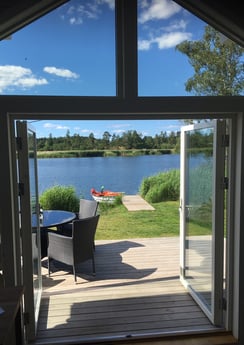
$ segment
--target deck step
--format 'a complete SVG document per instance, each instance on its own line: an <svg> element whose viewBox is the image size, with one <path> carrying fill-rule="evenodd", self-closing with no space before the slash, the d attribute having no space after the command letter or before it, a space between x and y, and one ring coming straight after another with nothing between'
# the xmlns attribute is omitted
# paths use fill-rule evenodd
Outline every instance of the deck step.
<svg viewBox="0 0 244 345"><path fill-rule="evenodd" d="M153 207L139 195L125 195L124 197L123 195L122 201L125 207L126 207L128 211L135 211L148 210L152 211L156 209Z"/></svg>

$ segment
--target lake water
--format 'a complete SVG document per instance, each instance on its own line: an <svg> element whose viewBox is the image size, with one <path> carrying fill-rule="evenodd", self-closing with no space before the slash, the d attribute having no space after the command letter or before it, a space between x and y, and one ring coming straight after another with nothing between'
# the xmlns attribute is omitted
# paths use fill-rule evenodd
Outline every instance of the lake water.
<svg viewBox="0 0 244 345"><path fill-rule="evenodd" d="M129 157L103 157L81 158L58 158L38 159L38 168L39 194L54 185L74 186L79 197L91 199L90 190L93 188L100 190L101 186L111 190L124 192L127 194L137 194L143 178L156 174L159 172L180 168L180 156L175 154L169 154L167 155L156 155ZM197 165L199 162L204 160L204 156L198 154L193 162Z"/></svg>

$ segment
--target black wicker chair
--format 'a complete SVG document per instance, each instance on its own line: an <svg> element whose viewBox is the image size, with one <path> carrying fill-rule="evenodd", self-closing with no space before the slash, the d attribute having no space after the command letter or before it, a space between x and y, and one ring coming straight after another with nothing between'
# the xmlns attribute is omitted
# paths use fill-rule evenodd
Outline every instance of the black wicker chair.
<svg viewBox="0 0 244 345"><path fill-rule="evenodd" d="M80 204L79 209L78 218L81 219L94 216L96 215L98 206L98 202L94 200L82 199L80 199Z"/></svg>
<svg viewBox="0 0 244 345"><path fill-rule="evenodd" d="M98 202L94 200L82 199L80 199L79 211L77 214L77 219L81 219L91 217L96 215L98 206ZM62 234L66 234L64 235L70 236L72 231L72 223L68 223L66 224L61 225L63 226L59 226L58 231Z"/></svg>
<svg viewBox="0 0 244 345"><path fill-rule="evenodd" d="M48 233L49 246L48 244L48 274L50 277L50 263L51 259L64 263L73 267L74 280L77 281L76 276L76 269L77 265L90 259L92 260L93 275L95 275L94 243L95 235L98 222L99 218L99 214L95 216L78 220L74 220L72 224L72 237L59 234L52 233Z"/></svg>

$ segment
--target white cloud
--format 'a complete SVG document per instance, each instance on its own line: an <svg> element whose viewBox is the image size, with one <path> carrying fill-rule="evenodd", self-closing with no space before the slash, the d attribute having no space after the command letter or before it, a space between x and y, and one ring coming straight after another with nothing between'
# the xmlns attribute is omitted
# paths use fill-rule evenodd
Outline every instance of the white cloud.
<svg viewBox="0 0 244 345"><path fill-rule="evenodd" d="M115 0L100 0L101 3L103 3L107 4L110 9L113 10L115 7Z"/></svg>
<svg viewBox="0 0 244 345"><path fill-rule="evenodd" d="M43 126L44 128L56 130L69 130L69 127L68 126L64 126L60 124L49 123L45 123Z"/></svg>
<svg viewBox="0 0 244 345"><path fill-rule="evenodd" d="M56 68L56 67L51 66L47 66L43 68L43 71L47 73L55 75L61 77L68 78L72 78L76 79L79 78L79 75L67 69Z"/></svg>
<svg viewBox="0 0 244 345"><path fill-rule="evenodd" d="M110 126L111 129L115 129L116 127L116 129L125 128L131 127L131 124L127 123L116 123Z"/></svg>
<svg viewBox="0 0 244 345"><path fill-rule="evenodd" d="M182 19L183 20L176 21L172 23L166 27L162 28L165 29L163 30L169 32L179 30L185 30L187 25L187 22L186 21Z"/></svg>
<svg viewBox="0 0 244 345"><path fill-rule="evenodd" d="M70 24L73 25L79 25L83 24L84 20L87 19L96 19L101 15L103 10L102 6L105 5L111 10L114 10L115 6L115 0L92 0L88 1L83 4L78 4L76 7L75 5L69 6L69 4L65 5L64 6L63 8L67 9L65 13L61 15L62 19L66 19L67 18Z"/></svg>
<svg viewBox="0 0 244 345"><path fill-rule="evenodd" d="M81 129L80 132L82 134L88 134L89 132L89 134L93 132L93 130L89 129Z"/></svg>
<svg viewBox="0 0 244 345"><path fill-rule="evenodd" d="M168 19L169 18L180 11L181 7L177 4L174 2L170 0L151 0L153 1L149 4L144 1L142 7L143 9L139 17L139 23L145 23L152 20Z"/></svg>
<svg viewBox="0 0 244 345"><path fill-rule="evenodd" d="M138 43L138 49L141 50L150 50L151 46L153 42L153 40L147 40L143 39L145 40L139 40Z"/></svg>
<svg viewBox="0 0 244 345"><path fill-rule="evenodd" d="M0 93L4 92L6 90L16 88L31 88L35 86L45 85L49 83L48 82L45 78L36 78L30 69L19 66L11 65L4 65L0 66Z"/></svg>
<svg viewBox="0 0 244 345"><path fill-rule="evenodd" d="M183 32L170 32L172 33L164 34L161 36L154 39L154 42L158 44L158 48L161 49L166 49L174 47L182 42L191 38L191 33Z"/></svg>
<svg viewBox="0 0 244 345"><path fill-rule="evenodd" d="M126 130L124 129L119 129L117 130L113 130L113 134L119 135L125 133Z"/></svg>
<svg viewBox="0 0 244 345"><path fill-rule="evenodd" d="M172 21L171 17L172 17L181 11L181 7L172 0L141 0L140 5L141 11L139 17L139 22L142 24L152 21L166 20L170 19L171 22L165 21L166 25L160 27L156 29L152 25L148 37L149 38L138 39L138 49L146 51L151 49L153 45L157 45L158 49L165 49L174 48L178 44L186 40L191 39L192 35L191 33L185 31L187 26L187 22L183 19L177 20Z"/></svg>
<svg viewBox="0 0 244 345"><path fill-rule="evenodd" d="M94 129L80 128L82 127L77 126L73 127L73 129L74 133L79 134L82 136L84 135L85 136L89 135L91 133L95 134L94 133Z"/></svg>
<svg viewBox="0 0 244 345"><path fill-rule="evenodd" d="M148 40L139 40L138 45L138 49L141 50L150 50L153 44L157 44L157 45L160 50L165 49L173 48L178 44L179 44L184 41L187 40L191 39L192 35L191 33L187 32L170 32L172 33L163 34L160 36L152 38Z"/></svg>
<svg viewBox="0 0 244 345"><path fill-rule="evenodd" d="M96 3L93 3L89 2L84 5L78 5L77 7L73 6L70 7L67 13L68 17L69 17L69 21L71 25L79 25L83 23L85 18L92 19L97 19L100 12L98 7Z"/></svg>
<svg viewBox="0 0 244 345"><path fill-rule="evenodd" d="M80 17L71 17L69 20L70 24L73 25L79 25L83 23L83 19Z"/></svg>

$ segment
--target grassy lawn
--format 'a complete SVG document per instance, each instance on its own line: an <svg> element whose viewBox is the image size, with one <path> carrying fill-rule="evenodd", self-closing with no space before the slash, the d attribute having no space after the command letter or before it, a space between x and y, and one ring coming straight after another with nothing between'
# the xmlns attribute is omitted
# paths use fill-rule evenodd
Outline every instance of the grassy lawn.
<svg viewBox="0 0 244 345"><path fill-rule="evenodd" d="M99 211L101 215L100 217L96 234L96 239L118 239L141 238L147 238L171 236L179 236L179 201L169 201L152 204L155 209L154 211L139 211L129 212L122 204L115 207L106 209L100 209ZM194 231L190 234L197 235L206 234L207 230L204 226L194 224Z"/></svg>

